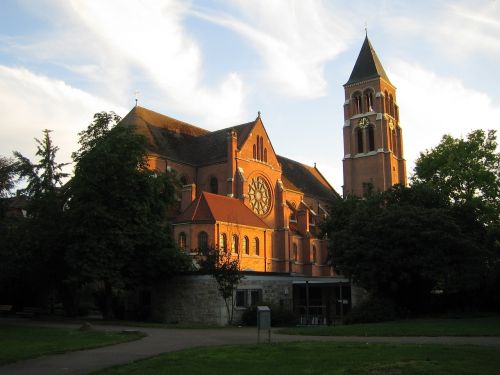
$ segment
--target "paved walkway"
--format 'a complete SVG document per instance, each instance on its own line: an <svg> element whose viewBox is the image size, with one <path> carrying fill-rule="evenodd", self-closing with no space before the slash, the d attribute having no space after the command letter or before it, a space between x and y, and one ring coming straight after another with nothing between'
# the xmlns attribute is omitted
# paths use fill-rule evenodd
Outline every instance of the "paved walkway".
<svg viewBox="0 0 500 375"><path fill-rule="evenodd" d="M256 328L212 329L174 329L144 328L135 328L149 335L140 340L101 348L40 357L3 366L0 366L0 375L32 375L87 374L97 370L153 356L161 353L179 350L191 347L257 343ZM411 343L426 344L430 343L459 345L466 344L500 347L500 337L352 337L300 336L280 335L272 333L272 342L312 341L358 342L377 343ZM76 327L76 325L30 322L24 321L18 324L44 326ZM96 325L96 329L113 330L136 329L131 327L105 326ZM16 324L14 321L0 321L0 324Z"/></svg>

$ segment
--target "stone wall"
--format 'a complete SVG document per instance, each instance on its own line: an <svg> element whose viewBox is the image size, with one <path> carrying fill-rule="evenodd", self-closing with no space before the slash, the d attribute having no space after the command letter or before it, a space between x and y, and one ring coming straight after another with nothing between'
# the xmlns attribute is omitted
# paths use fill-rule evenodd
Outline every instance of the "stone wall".
<svg viewBox="0 0 500 375"><path fill-rule="evenodd" d="M227 325L227 313L225 304L217 289L217 282L209 275L189 275L173 278L165 285L156 288L152 296L152 318L157 321L169 323L193 323L223 325ZM247 275L240 282L237 290L253 290L257 289L262 291L262 301L268 303L292 310L292 278L286 278L267 276L259 276ZM234 315L234 322L238 324L246 308L235 308Z"/></svg>

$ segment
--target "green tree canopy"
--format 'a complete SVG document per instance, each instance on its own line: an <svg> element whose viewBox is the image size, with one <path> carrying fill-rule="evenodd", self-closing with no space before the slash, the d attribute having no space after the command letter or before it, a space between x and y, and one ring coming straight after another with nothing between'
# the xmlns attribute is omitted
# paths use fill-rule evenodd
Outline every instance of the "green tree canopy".
<svg viewBox="0 0 500 375"><path fill-rule="evenodd" d="M4 198L8 196L14 187L15 181L15 176L16 166L13 160L2 156L0 156L0 198Z"/></svg>
<svg viewBox="0 0 500 375"><path fill-rule="evenodd" d="M67 258L73 277L72 281L81 285L87 283L97 283L103 286L105 298L104 314L107 318L113 316L111 303L114 291L146 286L186 269L190 261L176 248L167 220L167 210L174 203L175 191L174 175L148 170L146 163L147 148L145 138L135 132L133 128L118 125L109 130L94 132L95 127L107 128L102 121L113 121L117 118L113 116L96 116L87 132L82 132L80 142L82 146L77 156L74 176L70 183L69 198L67 206L71 242Z"/></svg>
<svg viewBox="0 0 500 375"><path fill-rule="evenodd" d="M417 185L408 188L397 186L387 192L375 194L364 199L352 197L346 200L335 202L326 229L331 241L330 255L333 265L338 272L352 279L355 284L366 289L374 296L394 301L400 306L415 311L421 311L428 306L432 291L442 291L448 295L475 290L480 287L483 277L487 273L492 254L489 248L483 246L487 234L480 228L469 228L472 212L456 211L441 193L426 185Z"/></svg>
<svg viewBox="0 0 500 375"><path fill-rule="evenodd" d="M481 219L486 223L491 224L499 221L500 213L500 154L497 150L496 133L493 129L486 132L482 130L475 130L463 138L455 138L449 135L445 135L438 146L430 150L421 153L416 163L413 181L417 183L425 183L440 191L454 203L470 205L481 211Z"/></svg>
<svg viewBox="0 0 500 375"><path fill-rule="evenodd" d="M54 145L50 136L51 130L43 130L43 139L35 139L37 146L36 155L39 161L33 162L18 152L14 152L16 173L25 181L26 185L20 192L27 201L27 217L22 220L10 220L6 240L8 241L3 248L2 254L5 258L5 271L4 276L8 279L6 283L15 286L16 299L21 300L19 304L25 303L47 305L49 296L54 294L58 290L65 271L64 262L64 226L63 213L64 199L62 191L63 180L68 175L62 170L66 163L56 163L56 156L59 147Z"/></svg>

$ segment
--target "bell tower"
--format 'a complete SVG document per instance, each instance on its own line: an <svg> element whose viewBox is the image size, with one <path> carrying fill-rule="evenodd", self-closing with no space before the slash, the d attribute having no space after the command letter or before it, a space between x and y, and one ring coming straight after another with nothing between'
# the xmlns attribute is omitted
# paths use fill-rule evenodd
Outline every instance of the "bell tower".
<svg viewBox="0 0 500 375"><path fill-rule="evenodd" d="M344 178L343 194L361 196L372 190L377 191L383 191L398 183L407 185L406 168L406 162L403 155L403 148L402 131L399 120L399 108L396 101L396 88L390 81L380 61L367 36L366 36L349 79L344 86L345 93L343 134L344 142L343 174Z"/></svg>

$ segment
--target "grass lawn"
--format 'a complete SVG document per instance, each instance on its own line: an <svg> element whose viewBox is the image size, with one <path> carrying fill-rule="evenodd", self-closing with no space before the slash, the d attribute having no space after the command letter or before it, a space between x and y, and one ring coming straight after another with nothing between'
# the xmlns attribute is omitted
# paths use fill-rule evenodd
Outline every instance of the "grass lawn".
<svg viewBox="0 0 500 375"><path fill-rule="evenodd" d="M96 331L92 330L88 331L81 331L74 329L48 328L38 327L14 326L6 326L0 325L0 365L38 356L98 347L120 343L138 339L145 336L141 333L127 333Z"/></svg>
<svg viewBox="0 0 500 375"><path fill-rule="evenodd" d="M344 336L500 336L500 316L491 316L493 317L446 319L425 319L405 320L377 323L345 325L335 326L303 327L280 328L279 333L298 335Z"/></svg>
<svg viewBox="0 0 500 375"><path fill-rule="evenodd" d="M124 375L201 374L205 375L244 374L287 374L381 374L447 374L461 375L466 374L498 375L500 371L500 349L468 346L415 345L355 344L344 344L320 342L301 342L303 343L269 344L258 346L231 346L191 349L162 355L123 366L115 367L95 373L94 375Z"/></svg>

